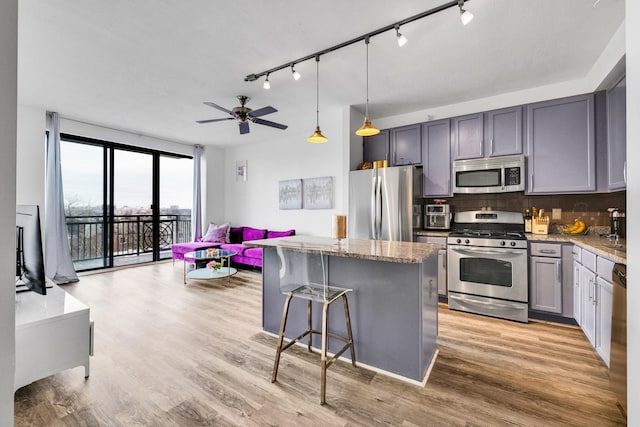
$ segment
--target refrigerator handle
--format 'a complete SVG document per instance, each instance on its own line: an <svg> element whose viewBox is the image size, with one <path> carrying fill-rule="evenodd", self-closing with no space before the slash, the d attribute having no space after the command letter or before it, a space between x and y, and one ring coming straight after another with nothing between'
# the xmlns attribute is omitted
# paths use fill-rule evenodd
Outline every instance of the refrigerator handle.
<svg viewBox="0 0 640 427"><path fill-rule="evenodd" d="M377 177L374 173L373 180L371 187L371 196L370 200L371 206L370 213L370 235L372 239L376 240L376 224L377 212L376 207L377 209Z"/></svg>
<svg viewBox="0 0 640 427"><path fill-rule="evenodd" d="M382 181L382 176L378 175L377 180L377 186L376 209L376 230L375 239L378 240L381 238L382 230L381 231L382 223Z"/></svg>

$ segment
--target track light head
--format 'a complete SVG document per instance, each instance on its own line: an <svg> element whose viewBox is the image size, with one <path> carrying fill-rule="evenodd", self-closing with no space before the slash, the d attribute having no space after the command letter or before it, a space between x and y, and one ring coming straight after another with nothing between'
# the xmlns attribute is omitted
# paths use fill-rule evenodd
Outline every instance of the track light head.
<svg viewBox="0 0 640 427"><path fill-rule="evenodd" d="M263 84L263 89L268 90L272 87L271 86L269 80L269 74L267 74L265 80Z"/></svg>
<svg viewBox="0 0 640 427"><path fill-rule="evenodd" d="M404 46L407 42L408 40L404 35L399 32L399 26L398 24L395 28L396 32L397 42L399 47L400 47Z"/></svg>
<svg viewBox="0 0 640 427"><path fill-rule="evenodd" d="M291 67L292 75L293 79L297 81L298 80L301 78L301 74L297 71L294 69L294 65L296 64L292 64Z"/></svg>
<svg viewBox="0 0 640 427"><path fill-rule="evenodd" d="M466 26L468 24L473 20L474 16L471 12L468 11L463 8L464 4L464 0L458 0L458 6L460 10L460 17L462 24Z"/></svg>

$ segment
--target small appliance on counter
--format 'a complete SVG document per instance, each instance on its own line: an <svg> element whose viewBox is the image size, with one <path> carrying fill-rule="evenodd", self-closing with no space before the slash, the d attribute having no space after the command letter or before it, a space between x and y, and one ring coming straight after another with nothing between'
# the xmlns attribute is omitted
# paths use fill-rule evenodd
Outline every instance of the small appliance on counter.
<svg viewBox="0 0 640 427"><path fill-rule="evenodd" d="M607 209L610 214L611 227L610 234L612 235L616 235L621 238L624 238L626 233L626 218L625 213L621 211L617 208L609 208Z"/></svg>
<svg viewBox="0 0 640 427"><path fill-rule="evenodd" d="M451 214L450 205L446 204L425 204L424 224L424 228L430 230L449 230L451 223Z"/></svg>

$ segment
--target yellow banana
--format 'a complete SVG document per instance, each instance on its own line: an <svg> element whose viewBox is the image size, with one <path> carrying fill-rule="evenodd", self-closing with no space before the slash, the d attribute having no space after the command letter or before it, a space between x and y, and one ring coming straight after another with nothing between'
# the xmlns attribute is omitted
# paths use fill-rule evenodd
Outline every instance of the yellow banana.
<svg viewBox="0 0 640 427"><path fill-rule="evenodd" d="M577 228L576 228L569 232L572 234L579 234L584 232L586 228L586 224L582 221L578 221L577 224Z"/></svg>

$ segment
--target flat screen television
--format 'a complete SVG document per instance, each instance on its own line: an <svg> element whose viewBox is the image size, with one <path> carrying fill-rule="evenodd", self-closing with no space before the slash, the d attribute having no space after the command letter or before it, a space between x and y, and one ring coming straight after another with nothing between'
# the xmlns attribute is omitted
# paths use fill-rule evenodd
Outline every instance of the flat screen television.
<svg viewBox="0 0 640 427"><path fill-rule="evenodd" d="M46 296L46 283L44 267L42 243L39 210L38 205L16 205L16 292L32 291Z"/></svg>

